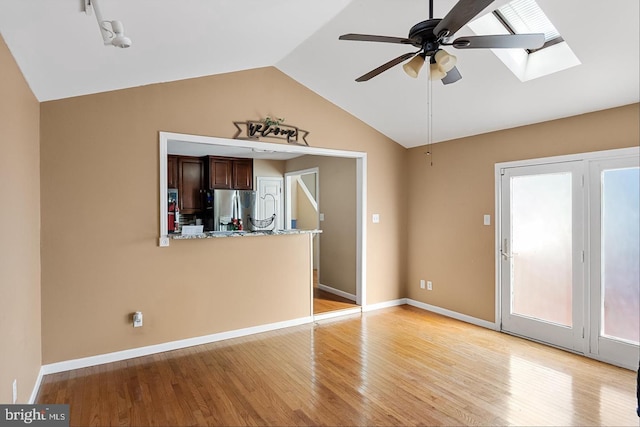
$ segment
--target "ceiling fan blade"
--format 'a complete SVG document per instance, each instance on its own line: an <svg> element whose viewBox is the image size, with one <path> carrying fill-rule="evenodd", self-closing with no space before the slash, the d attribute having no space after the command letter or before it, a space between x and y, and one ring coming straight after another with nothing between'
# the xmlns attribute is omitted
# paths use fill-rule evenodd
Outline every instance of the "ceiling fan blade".
<svg viewBox="0 0 640 427"><path fill-rule="evenodd" d="M400 56L384 64L357 78L355 82L360 82L367 81L376 76L398 64L416 55L417 53L413 52L411 53L407 53Z"/></svg>
<svg viewBox="0 0 640 427"><path fill-rule="evenodd" d="M459 0L457 4L451 10L438 24L434 29L433 32L439 38L441 33L445 32L444 37L449 37L455 33L495 0Z"/></svg>
<svg viewBox="0 0 640 427"><path fill-rule="evenodd" d="M385 36L374 35L360 34L355 34L352 33L348 34L340 35L339 40L367 41L372 42L379 42L401 44L411 44L415 43L412 40L405 38Z"/></svg>
<svg viewBox="0 0 640 427"><path fill-rule="evenodd" d="M545 42L545 37L543 33L534 33L532 34L500 35L478 36L461 37L454 40L452 46L459 49L490 48L510 48L533 49L538 48L543 46Z"/></svg>
<svg viewBox="0 0 640 427"><path fill-rule="evenodd" d="M445 85L449 84L454 83L461 79L462 77L460 73L457 68L458 67L453 67L445 76L442 80L442 83Z"/></svg>

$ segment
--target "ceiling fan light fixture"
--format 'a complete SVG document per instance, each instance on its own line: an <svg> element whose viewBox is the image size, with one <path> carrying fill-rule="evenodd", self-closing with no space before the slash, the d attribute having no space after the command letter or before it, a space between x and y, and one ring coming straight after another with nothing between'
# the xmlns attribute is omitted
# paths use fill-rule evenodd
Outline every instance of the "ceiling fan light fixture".
<svg viewBox="0 0 640 427"><path fill-rule="evenodd" d="M402 66L404 70L407 75L413 78L417 78L420 71L424 65L425 59L422 55L418 54L409 61Z"/></svg>
<svg viewBox="0 0 640 427"><path fill-rule="evenodd" d="M445 74L455 67L457 60L456 56L450 54L444 50L438 50L435 55L435 61Z"/></svg>
<svg viewBox="0 0 640 427"><path fill-rule="evenodd" d="M430 66L430 79L433 80L441 80L445 77L447 73L436 63L431 63Z"/></svg>

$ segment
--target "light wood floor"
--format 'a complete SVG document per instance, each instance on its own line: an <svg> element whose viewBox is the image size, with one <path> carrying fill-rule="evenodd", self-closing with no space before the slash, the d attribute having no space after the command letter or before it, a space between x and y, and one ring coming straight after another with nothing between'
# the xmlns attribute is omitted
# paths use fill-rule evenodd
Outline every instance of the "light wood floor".
<svg viewBox="0 0 640 427"><path fill-rule="evenodd" d="M359 307L353 301L323 290L318 288L318 270L313 270L313 291L314 295L313 306L313 310L314 314L318 314L354 308Z"/></svg>
<svg viewBox="0 0 640 427"><path fill-rule="evenodd" d="M313 308L314 314L318 314L353 308L360 307L353 302L353 301L314 287L314 297Z"/></svg>
<svg viewBox="0 0 640 427"><path fill-rule="evenodd" d="M531 342L447 318L408 306L401 306L351 316L124 361L44 376L37 403L70 403L70 425L154 425L169 426L214 425L296 425L305 426L328 425L577 425L639 425L635 410L635 373Z"/></svg>

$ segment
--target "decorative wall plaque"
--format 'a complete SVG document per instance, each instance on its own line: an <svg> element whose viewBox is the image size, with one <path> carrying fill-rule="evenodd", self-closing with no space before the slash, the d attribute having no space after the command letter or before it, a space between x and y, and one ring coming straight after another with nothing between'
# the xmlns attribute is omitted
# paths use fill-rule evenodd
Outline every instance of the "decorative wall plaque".
<svg viewBox="0 0 640 427"><path fill-rule="evenodd" d="M244 122L233 122L237 130L234 139L243 139L260 140L266 138L270 138L286 140L290 144L309 146L306 137L310 133L297 127L282 124L283 119L272 120L268 118L262 121L253 121L249 120Z"/></svg>

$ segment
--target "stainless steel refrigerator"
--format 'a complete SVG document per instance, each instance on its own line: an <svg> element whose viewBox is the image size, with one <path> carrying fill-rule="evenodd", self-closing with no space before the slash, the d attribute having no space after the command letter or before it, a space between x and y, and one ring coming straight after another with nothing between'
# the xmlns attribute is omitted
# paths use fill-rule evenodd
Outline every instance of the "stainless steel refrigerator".
<svg viewBox="0 0 640 427"><path fill-rule="evenodd" d="M256 218L257 207L256 202L256 191L232 190L213 190L213 231L234 231L233 219L242 219L243 229L247 231L254 231L249 218Z"/></svg>

